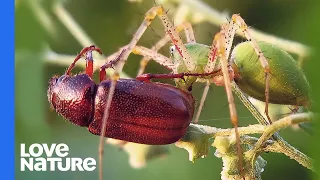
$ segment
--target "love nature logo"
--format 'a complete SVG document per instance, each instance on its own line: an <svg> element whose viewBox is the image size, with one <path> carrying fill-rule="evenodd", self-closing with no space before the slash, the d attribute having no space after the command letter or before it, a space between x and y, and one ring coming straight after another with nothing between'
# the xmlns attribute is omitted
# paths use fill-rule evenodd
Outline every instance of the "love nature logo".
<svg viewBox="0 0 320 180"><path fill-rule="evenodd" d="M96 161L94 158L90 157L84 159L76 157L68 157L69 149L68 145L62 143L58 144L53 143L49 146L48 144L44 143L43 144L33 143L27 149L25 144L20 144L20 170L23 171L29 170L30 171L92 171L96 169ZM58 157L53 157L54 154ZM44 155L45 157L40 157Z"/></svg>

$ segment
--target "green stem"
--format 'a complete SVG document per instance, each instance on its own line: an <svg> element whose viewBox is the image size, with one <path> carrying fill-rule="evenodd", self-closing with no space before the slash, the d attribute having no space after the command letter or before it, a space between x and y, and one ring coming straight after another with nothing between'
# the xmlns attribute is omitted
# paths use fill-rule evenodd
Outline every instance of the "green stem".
<svg viewBox="0 0 320 180"><path fill-rule="evenodd" d="M284 118L283 122L279 122L279 121L272 124L276 124L273 126L269 126L270 129L266 131L264 135L260 138L262 140L254 147L261 147L262 143L264 142L272 136L272 138L277 144L279 146L278 151L297 161L299 163L305 167L311 170L313 170L313 160L292 146L281 137L277 131L289 125L285 123L289 123L290 119L284 119L287 118L292 118L292 116L289 116ZM259 123L264 125L268 125L269 123L259 112L242 92L238 87L235 82L232 82L232 87L235 93L247 108L258 121ZM300 117L305 115L306 114L302 115L297 114L296 116L293 116L294 120L290 123L299 123L301 119L302 120L309 121L311 117ZM280 124L283 123L285 124Z"/></svg>
<svg viewBox="0 0 320 180"><path fill-rule="evenodd" d="M240 89L234 81L230 84L232 84L232 89L238 97L246 107L258 121L260 124L265 125L269 125L269 123L261 114L256 108L248 99Z"/></svg>
<svg viewBox="0 0 320 180"><path fill-rule="evenodd" d="M277 141L276 144L279 145L279 151L292 159L293 159L303 166L313 171L315 171L314 166L314 160L309 157L303 153L296 149L288 143L282 139L283 138L279 136Z"/></svg>
<svg viewBox="0 0 320 180"><path fill-rule="evenodd" d="M282 129L283 129L291 125L296 124L303 122L311 122L312 117L313 117L312 113L301 113L297 114L293 114L285 117L275 122L268 126L266 126L266 128L263 134L258 141L255 146L252 150L254 151L258 151L262 146L264 142L268 140L274 134ZM279 141L279 138L276 140Z"/></svg>
<svg viewBox="0 0 320 180"><path fill-rule="evenodd" d="M58 18L61 22L69 31L81 45L81 46L86 47L91 45L95 45L94 41L93 41L77 23L74 19L70 14L63 6L62 2L60 1L58 1L53 7L53 11L54 13Z"/></svg>

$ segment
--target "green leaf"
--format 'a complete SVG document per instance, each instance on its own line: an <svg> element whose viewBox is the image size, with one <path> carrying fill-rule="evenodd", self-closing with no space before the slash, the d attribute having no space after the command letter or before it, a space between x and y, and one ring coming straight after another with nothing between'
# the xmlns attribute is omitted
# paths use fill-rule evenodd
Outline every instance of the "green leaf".
<svg viewBox="0 0 320 180"><path fill-rule="evenodd" d="M207 133L205 133L209 131L205 131L206 127L207 126L200 126L198 125L196 126L192 124L188 127L186 135L184 137L174 144L179 148L183 148L188 151L189 155L189 160L193 162L201 157L203 158L207 156L208 152L209 143L209 139L211 135Z"/></svg>

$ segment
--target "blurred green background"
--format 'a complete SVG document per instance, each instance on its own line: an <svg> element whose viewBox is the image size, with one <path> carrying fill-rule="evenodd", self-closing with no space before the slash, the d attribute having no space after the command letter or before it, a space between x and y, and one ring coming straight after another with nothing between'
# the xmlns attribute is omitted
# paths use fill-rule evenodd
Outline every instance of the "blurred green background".
<svg viewBox="0 0 320 180"><path fill-rule="evenodd" d="M29 145L33 143L65 143L69 145L71 157L93 157L97 159L99 137L89 133L87 129L72 125L51 110L47 100L46 92L48 79L55 74L62 74L67 67L56 63L48 63L47 56L48 49L56 53L74 55L80 51L83 47L57 18L52 8L56 1L16 1L16 7L15 12L16 24L15 81L15 119L16 179L74 179L78 180L89 179L98 179L97 169L92 172L20 172L20 142ZM230 14L239 12L249 25L255 28L271 34L312 46L319 45L318 15L317 9L320 5L318 1L288 0L278 0L262 1L252 0L234 1L230 0L220 1L204 0L208 5L220 11L226 11ZM111 54L130 41L134 32L142 22L145 12L154 5L154 1L147 1L140 3L131 3L125 0L113 1L93 0L89 1L83 0L66 0L63 5L87 34L103 51L105 55ZM207 158L198 160L194 163L189 162L187 152L174 146L169 146L170 153L164 158L150 160L146 167L138 170L130 167L127 154L116 147L105 144L104 169L105 179L119 180L124 179L185 179L219 179L222 166L221 159L216 158L213 154L215 150L211 148ZM281 154L268 153L263 156L268 163L263 174L263 179L318 179L316 175L289 158ZM200 123L217 127L231 127L226 96L223 88L212 85L200 119ZM304 133L289 128L282 131L281 135L290 143L303 152L316 158L319 148L311 144L317 144L316 136L312 138ZM197 42L211 45L212 37L220 28L205 22L194 26ZM152 46L164 33L160 21L156 20L147 31L139 43L148 47ZM314 86L318 82L315 65L319 59L315 56L305 60L304 68L315 92L319 92L318 86ZM236 99L239 118L242 126L257 123L240 101ZM139 65L140 57L131 55L125 67L124 71L132 77L136 75ZM145 72L165 73L169 71L154 62L150 62ZM193 93L196 99L200 100L204 84L197 83L194 87ZM38 20L45 17L36 9L40 5L50 18L42 22ZM168 46L159 52L168 56ZM49 23L52 27L45 30L43 22ZM78 72L85 69L78 67L72 72ZM169 15L175 13L170 10ZM319 96L314 92L316 98Z"/></svg>

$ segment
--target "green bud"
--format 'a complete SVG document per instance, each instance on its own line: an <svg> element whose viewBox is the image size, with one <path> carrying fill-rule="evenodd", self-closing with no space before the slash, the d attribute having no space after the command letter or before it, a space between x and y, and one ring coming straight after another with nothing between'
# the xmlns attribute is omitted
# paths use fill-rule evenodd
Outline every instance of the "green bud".
<svg viewBox="0 0 320 180"><path fill-rule="evenodd" d="M223 160L223 168L221 174L221 179L261 179L261 174L264 170L267 163L261 156L249 153L252 148L252 146L248 144L242 143L240 147L241 147L241 151L244 155L242 158L242 167L243 171L241 172L239 168L239 162L240 158L238 157L237 150L237 146L236 139L234 135L230 136L226 136L224 137L220 136L216 137L212 146L216 147L215 155ZM241 140L247 138L242 135Z"/></svg>

